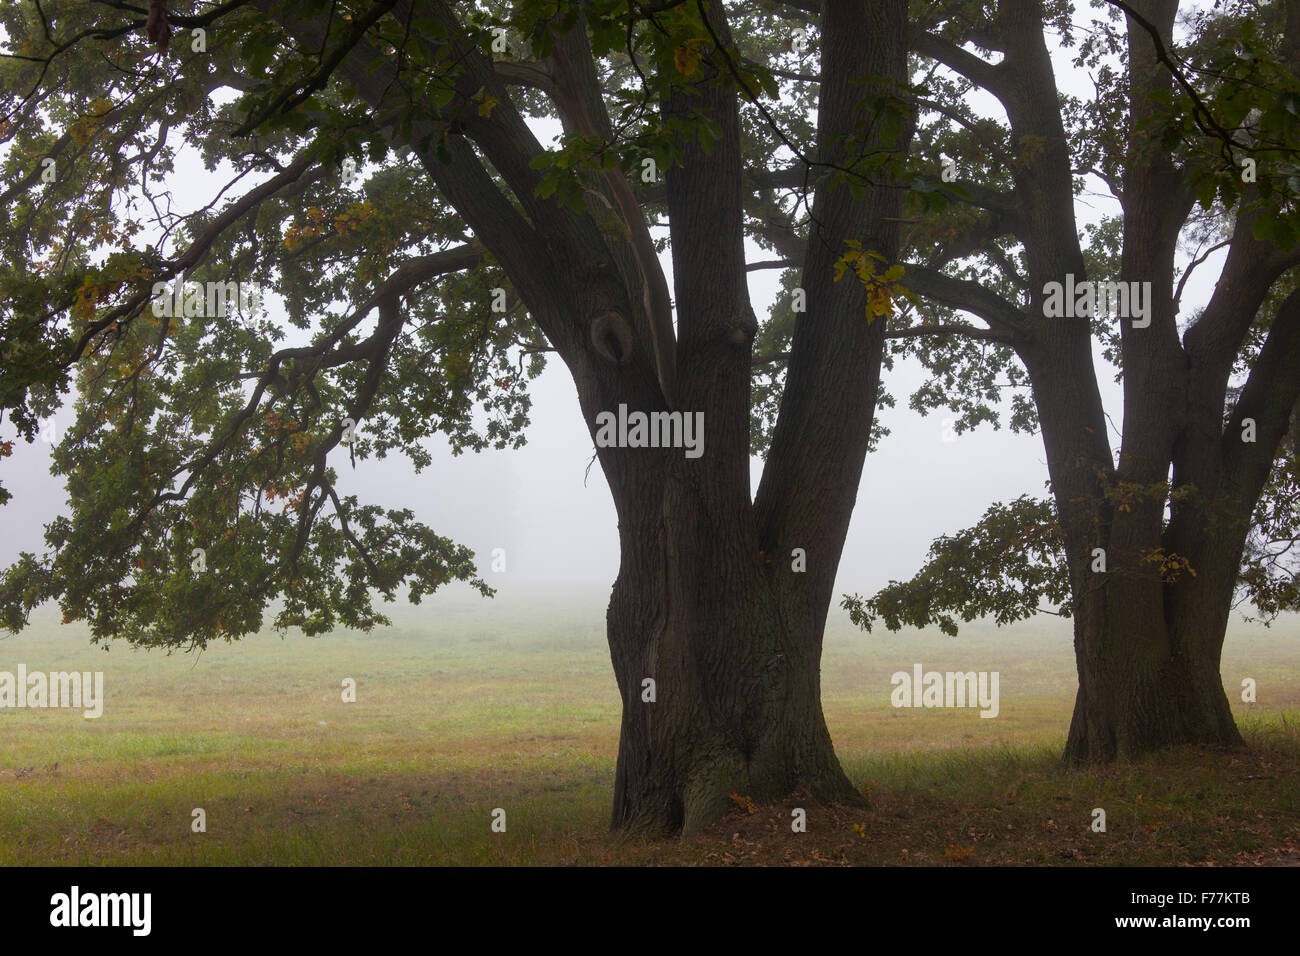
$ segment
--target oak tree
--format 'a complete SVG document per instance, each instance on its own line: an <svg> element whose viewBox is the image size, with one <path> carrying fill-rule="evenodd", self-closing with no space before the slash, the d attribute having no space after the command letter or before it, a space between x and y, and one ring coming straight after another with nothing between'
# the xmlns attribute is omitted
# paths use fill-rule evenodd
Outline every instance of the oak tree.
<svg viewBox="0 0 1300 956"><path fill-rule="evenodd" d="M964 212L928 218L906 239L906 282L927 302L921 313L949 330L910 348L935 374L913 398L916 408L952 407L960 430L997 419L1000 390L1012 388L1011 427L1041 431L1052 497L994 504L978 525L937 541L916 577L843 602L858 623L938 625L955 634L957 617L1014 621L1042 611L1072 615L1079 685L1065 756L1072 763L1105 761L1177 743L1240 745L1219 672L1230 609L1249 600L1266 620L1300 605L1294 550L1300 535L1296 416L1300 392L1300 118L1300 2L1235 2L1182 11L1174 0L1115 0L1081 23L1075 5L1052 0L942 5L920 52L939 66L932 108L917 134L916 149L942 152L959 172L950 188ZM1064 94L1058 87L1049 33L1087 75L1093 95ZM1123 390L1122 422L1108 420L1098 382L1098 354L1116 366ZM1188 308L1187 280L1222 251L1220 271L1203 309ZM1076 214L1086 189L1109 193L1119 208L1081 229Z"/></svg>
<svg viewBox="0 0 1300 956"><path fill-rule="evenodd" d="M820 650L835 577L872 431L887 322L900 296L897 260L915 106L908 83L906 2L831 0L820 11L766 2L575 0L464 3L436 0L118 0L26 0L3 8L4 261L0 262L0 406L28 441L71 391L77 418L54 452L54 470L68 480L69 512L47 528L47 554L24 554L0 585L2 623L16 630L34 606L52 598L99 639L184 648L255 632L269 607L275 626L312 633L384 623L375 603L406 589L415 602L452 579L489 591L468 552L400 510L386 510L337 491L337 470L352 460L400 452L421 468L431 460L420 440L441 432L457 451L520 444L528 418L527 382L553 354L570 373L619 517L620 563L608 609L608 640L623 707L612 824L623 831L659 834L700 828L725 811L732 791L768 801L802 788L819 800L861 802L833 752L820 704ZM703 453L600 441L599 419L623 408L671 429L674 415L704 415ZM748 299L746 238L793 267L781 306L760 325ZM780 384L756 392L774 417L751 416L756 336L781 347ZM270 310L213 307L199 290L249 283L277 296ZM220 188L176 182L178 157L198 153ZM751 437L768 456L757 490L750 485Z"/></svg>

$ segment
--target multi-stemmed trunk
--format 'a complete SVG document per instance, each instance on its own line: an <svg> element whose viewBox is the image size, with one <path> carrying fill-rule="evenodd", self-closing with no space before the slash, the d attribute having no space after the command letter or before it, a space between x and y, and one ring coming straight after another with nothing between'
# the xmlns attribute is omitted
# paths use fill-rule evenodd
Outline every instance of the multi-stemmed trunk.
<svg viewBox="0 0 1300 956"><path fill-rule="evenodd" d="M1107 424L1086 350L1086 325L1082 323L1024 354L1033 379L1070 575L1078 688L1064 757L1073 764L1105 762L1177 744L1232 746L1240 742L1220 677L1220 659L1246 527L1227 518L1230 509L1216 483L1199 488L1175 507L1173 524L1165 521L1164 477L1176 460L1187 473L1188 444L1177 440L1190 416L1186 408L1160 406L1156 395L1178 393L1146 383L1147 392L1126 418L1126 433L1144 433L1155 454L1129 454L1116 469L1106 442ZM1162 463L1158 448L1170 449Z"/></svg>
<svg viewBox="0 0 1300 956"><path fill-rule="evenodd" d="M1144 24L1129 23L1130 136L1122 174L1123 240L1119 279L1131 289L1145 283L1146 313L1107 316L1119 325L1124 367L1124 415L1118 463L1113 457L1094 367L1090 316L1045 316L1046 282L1066 287L1089 278L1073 224L1073 168L1036 0L1007 0L998 8L1006 59L987 79L1007 108L1015 135L1037 139L1034 161L1016 168L1017 231L1025 244L1030 300L1027 316L1010 318L1010 334L1032 382L1069 567L1079 687L1065 753L1071 764L1102 762L1175 744L1228 745L1240 744L1220 675L1221 650L1251 515L1300 386L1295 367L1300 313L1291 299L1282 309L1231 421L1224 425L1226 389L1235 356L1271 284L1295 260L1252 238L1249 213L1238 217L1222 280L1208 307L1180 340L1173 278L1178 237L1194 201L1183 170L1139 132L1172 82L1146 30L1152 24L1169 40L1177 4L1171 0L1140 0ZM1241 442L1241 420L1256 418L1256 442Z"/></svg>
<svg viewBox="0 0 1300 956"><path fill-rule="evenodd" d="M1227 618L1234 592L1232 579L1215 581L1203 564L1187 588L1179 581L1165 582L1137 550L1117 555L1111 551L1107 557L1120 559L1102 575L1086 569L1082 590L1075 588L1075 647L1079 684L1064 757L1071 764L1097 763L1132 756L1176 744L1231 746L1241 742L1220 677L1220 662Z"/></svg>
<svg viewBox="0 0 1300 956"><path fill-rule="evenodd" d="M747 502L725 501L711 491L665 476L652 499L621 520L622 563L608 611L608 637L623 704L613 817L616 829L647 835L694 831L718 818L730 805L732 793L760 802L776 800L801 789L820 802L862 802L837 761L821 710L820 680L821 635L791 610L798 598L789 589L790 562L768 564L760 552L755 526L744 518Z"/></svg>
<svg viewBox="0 0 1300 956"><path fill-rule="evenodd" d="M669 98L665 110L686 115L708 109L722 134L708 153L691 143L667 180L678 325L674 407L704 413L707 437L702 458L690 459L678 452L628 461L628 451L601 453L620 520L621 564L608 611L609 644L624 704L612 825L628 833L693 832L725 813L733 793L763 803L800 791L818 802L863 803L835 756L821 708L820 665L823 631L868 445L879 380L885 323L867 321L865 290L850 278L835 283L835 264L851 240L892 260L898 252L901 193L882 170L863 198L852 198L848 183L825 183L816 189L803 271L807 308L794 329L787 383L761 486L751 494L749 396L755 320L749 305L744 270L738 117L735 94L724 79ZM828 2L823 12L818 155L828 165L855 160L842 134L879 135L863 95L861 77L906 78L905 2L874 0L868 3ZM910 130L881 147L903 152ZM726 25L716 11L718 33L726 37Z"/></svg>

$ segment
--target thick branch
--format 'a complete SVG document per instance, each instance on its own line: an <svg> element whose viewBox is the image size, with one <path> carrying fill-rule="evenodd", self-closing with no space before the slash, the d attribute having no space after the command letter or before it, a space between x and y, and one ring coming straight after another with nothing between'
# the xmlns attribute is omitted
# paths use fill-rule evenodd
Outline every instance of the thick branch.
<svg viewBox="0 0 1300 956"><path fill-rule="evenodd" d="M770 554L787 554L796 546L818 555L818 563L793 586L806 601L813 634L821 632L845 535L857 494L875 412L886 322L866 320L866 290L849 272L838 283L832 278L850 240L892 262L898 257L903 192L888 165L857 199L842 178L823 178L816 184L801 284L807 292L807 311L795 325L785 387L767 461L755 499L760 545ZM907 0L827 0L822 16L822 48L817 161L828 167L851 160L847 151L875 150L905 156L913 130L909 125L887 141L864 100L862 78L882 77L881 92L901 96L907 73Z"/></svg>
<svg viewBox="0 0 1300 956"><path fill-rule="evenodd" d="M625 227L636 270L636 283L641 292L642 328L651 341L658 376L666 404L675 408L676 347L671 298L668 285L638 200L624 175L616 168L601 171L601 180ZM612 130L603 101L584 21L580 20L566 35L556 37L556 51L549 61L548 70L553 79L553 96L562 115L580 134L612 139Z"/></svg>
<svg viewBox="0 0 1300 956"><path fill-rule="evenodd" d="M913 292L943 305L976 315L1001 334L1013 337L1027 335L1029 330L1024 314L1013 304L974 280L956 278L922 265L906 264L903 281Z"/></svg>
<svg viewBox="0 0 1300 956"><path fill-rule="evenodd" d="M1253 223L1259 213L1244 209L1237 216L1223 269L1210 300L1199 318L1186 331L1183 338L1185 350L1193 361L1213 370L1225 385L1238 351L1273 283L1288 269L1300 263L1300 250L1281 254L1271 242L1253 238Z"/></svg>
<svg viewBox="0 0 1300 956"><path fill-rule="evenodd" d="M919 54L938 61L990 93L1002 101L1007 92L1006 72L1002 64L992 64L939 36L915 28L908 32L911 49Z"/></svg>
<svg viewBox="0 0 1300 956"><path fill-rule="evenodd" d="M1290 293L1279 308L1273 324L1241 394L1222 439L1224 487L1238 503L1238 520L1247 520L1271 470L1279 445L1290 426L1292 413L1300 399L1300 288ZM1255 421L1255 439L1253 443L1243 441L1243 421L1248 418Z"/></svg>
<svg viewBox="0 0 1300 956"><path fill-rule="evenodd" d="M961 323L954 324L930 325L923 324L899 328L890 328L885 335L886 339L903 339L940 336L956 336L970 339L1010 344L1014 342L1014 335L1006 331L991 329L985 329Z"/></svg>

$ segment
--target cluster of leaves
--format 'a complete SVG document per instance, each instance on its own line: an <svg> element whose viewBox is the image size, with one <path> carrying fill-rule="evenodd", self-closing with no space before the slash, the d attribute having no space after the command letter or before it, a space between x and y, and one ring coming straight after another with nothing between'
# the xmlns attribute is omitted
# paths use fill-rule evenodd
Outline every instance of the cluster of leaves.
<svg viewBox="0 0 1300 956"><path fill-rule="evenodd" d="M912 94L918 123L911 147L910 190L905 200L903 257L994 290L1010 301L1028 302L1022 254L1015 239L1000 228L998 215L975 204L967 183L975 182L990 190L1010 191L1015 149L1007 124L979 113L970 103L973 83L930 67L915 79ZM1009 345L963 336L909 336L903 333L911 325L963 325L959 312L928 299L912 297L890 324L900 334L890 342L890 359L914 358L928 373L909 397L909 407L923 414L942 409L954 412L954 431L960 435L985 423L999 429L1005 417L1014 431L1033 432L1037 426L1036 411L1028 392L1028 379ZM991 5L982 3L959 3L929 6L919 19L938 21L931 30L957 44L997 45ZM940 174L950 161L961 175L949 183ZM1059 20L1061 12L1053 4L1052 16Z"/></svg>
<svg viewBox="0 0 1300 956"><path fill-rule="evenodd" d="M835 264L834 280L839 281L847 270L851 270L867 293L866 320L869 325L879 318L892 316L897 299L906 298L914 302L916 297L900 284L905 268L900 264L889 265L877 273L878 266L886 263L885 257L872 250L864 250L860 241L849 239L846 243L849 247Z"/></svg>
<svg viewBox="0 0 1300 956"><path fill-rule="evenodd" d="M1198 102L1187 96L1161 93L1158 136L1160 148L1195 150L1196 161L1187 165L1201 207L1207 211L1216 205L1256 213L1252 226L1255 239L1267 239L1283 251L1293 248L1300 237L1296 225L1300 210L1300 74L1283 49L1285 5L1238 0L1216 6L1215 11L1196 11L1190 16L1192 36L1183 55L1203 92ZM1243 175L1247 159L1254 168L1253 177Z"/></svg>
<svg viewBox="0 0 1300 956"><path fill-rule="evenodd" d="M573 3L518 4L510 20L525 39L530 54L539 58L553 53L555 31L564 32L574 27L580 12L586 19L593 54L606 65L603 90L611 109L612 138L579 131L568 131L561 146L534 157L532 167L545 171L536 193L542 198L553 196L575 212L587 212L591 173L618 170L635 184L645 185L646 160L653 160L653 170L662 171L681 161L684 147L693 141L709 154L720 133L714 120L705 114L660 115L656 105L676 90L698 95L692 83L705 76L763 96L778 97L779 91L773 75L745 58L736 47L722 48L705 23L698 3L682 1L647 10L619 3L575 4Z"/></svg>
<svg viewBox="0 0 1300 956"><path fill-rule="evenodd" d="M54 473L66 477L70 512L47 527L48 554L24 554L0 581L0 624L18 630L37 603L58 599L68 620L89 620L94 636L162 646L195 646L256 631L268 606L278 603L274 624L317 634L338 624L364 629L385 621L374 599L392 600L402 585L413 601L454 579L491 593L476 573L472 553L419 523L410 511L383 509L339 492L330 453L343 446L343 419L361 419L350 460L402 452L420 469L431 461L426 439L443 434L455 452L520 446L528 420L527 382L540 373L548 346L522 307L493 312L496 290L510 285L417 168L392 151L370 117L336 78L312 85L319 59L293 45L250 6L230 9L202 55L156 56L124 11L86 5L58 6L58 37L84 34L76 44L51 39L33 4L17 4L0 14L13 56L0 62L8 213L0 275L0 405L28 442L73 390L75 419L53 454ZM156 317L149 308L154 282L245 282L276 291L288 324L257 314ZM468 252L448 276L402 289L398 325L386 328L364 304L389 279L458 244ZM238 176L200 208L165 191L182 152L196 154L213 175L234 168ZM261 182L296 171L289 185L247 206L222 196L236 181ZM338 4L330 42L340 42L371 6ZM451 90L455 65L422 62L411 69L434 88ZM59 174L48 183L27 174L52 154ZM402 24L384 20L375 31L400 41ZM340 179L345 159L362 175ZM199 10L172 3L177 19Z"/></svg>
<svg viewBox="0 0 1300 956"><path fill-rule="evenodd" d="M874 621L881 620L891 632L906 626L924 628L937 625L945 634L957 635L957 617L966 622L990 616L1001 626L1046 611L1068 617L1072 610L1065 552L1054 505L1049 501L1022 496L1008 503L993 503L975 526L934 541L923 569L907 582L892 581L869 599L858 594L846 595L841 604L854 624L870 632Z"/></svg>
<svg viewBox="0 0 1300 956"><path fill-rule="evenodd" d="M974 526L934 541L924 566L909 581L892 581L869 599L858 594L846 595L841 604L854 624L870 632L877 619L893 632L905 627L938 626L944 633L956 636L958 619L967 622L989 616L1000 626L1043 613L1071 617L1072 605L1067 558L1058 512L1053 501L1022 496L1009 503L994 503ZM1255 511L1252 530L1240 562L1238 602L1251 604L1266 624L1284 612L1300 610L1300 566L1295 555L1300 543L1300 460L1295 451L1298 420ZM1117 480L1103 489L1108 508L1123 512L1155 499L1175 506L1195 505L1210 529L1228 519L1221 502L1206 499L1189 486L1146 485ZM1161 547L1143 551L1135 568L1108 567L1108 573L1154 575L1167 584L1198 573L1185 556Z"/></svg>

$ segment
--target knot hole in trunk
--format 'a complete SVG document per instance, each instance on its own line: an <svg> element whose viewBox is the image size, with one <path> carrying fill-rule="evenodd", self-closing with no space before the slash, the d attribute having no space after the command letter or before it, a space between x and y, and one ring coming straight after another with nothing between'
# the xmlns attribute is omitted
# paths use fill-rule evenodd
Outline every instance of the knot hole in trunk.
<svg viewBox="0 0 1300 956"><path fill-rule="evenodd" d="M633 340L631 327L622 316L614 312L603 312L593 320L590 329L590 335L594 348L606 360L617 365L626 365L630 360Z"/></svg>

